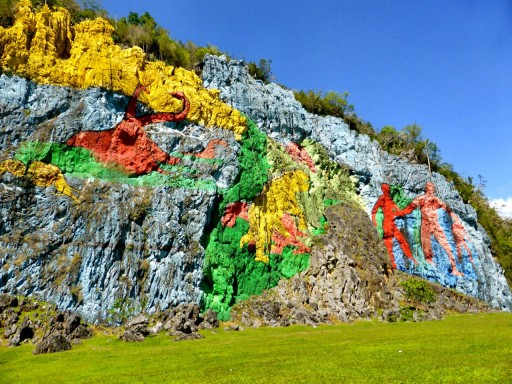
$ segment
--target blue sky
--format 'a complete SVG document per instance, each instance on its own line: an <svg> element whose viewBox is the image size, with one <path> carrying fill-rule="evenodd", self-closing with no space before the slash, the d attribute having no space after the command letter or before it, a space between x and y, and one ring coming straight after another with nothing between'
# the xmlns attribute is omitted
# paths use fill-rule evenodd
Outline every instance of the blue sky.
<svg viewBox="0 0 512 384"><path fill-rule="evenodd" d="M148 11L160 25L170 31L170 36L183 42L192 41L199 45L213 44L236 58L257 61L261 58L271 59L273 72L277 82L294 89L348 91L357 114L378 129L385 125L392 125L399 129L415 122L423 127L423 136L438 144L444 161L452 164L458 173L476 179L481 175L487 182L484 192L490 199L512 199L512 0L454 0L436 1L414 0L293 0L247 2L236 0L210 1L103 0L102 5L112 16L120 18L132 11L140 13Z"/></svg>

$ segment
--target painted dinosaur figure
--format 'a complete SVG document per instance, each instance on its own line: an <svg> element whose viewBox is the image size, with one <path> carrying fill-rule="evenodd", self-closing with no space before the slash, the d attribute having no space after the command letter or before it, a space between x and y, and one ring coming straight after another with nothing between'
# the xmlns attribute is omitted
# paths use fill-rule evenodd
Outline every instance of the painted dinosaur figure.
<svg viewBox="0 0 512 384"><path fill-rule="evenodd" d="M154 113L136 116L136 110L138 97L141 91L149 92L144 86L138 85L128 103L123 120L113 128L105 131L85 131L72 136L67 142L68 146L82 147L90 150L98 161L121 166L131 174L140 175L146 174L152 171L165 172L160 169L160 164L176 165L181 159L172 156L158 147L147 135L143 127L151 123L164 122L176 122L184 120L187 116L190 108L190 103L182 92L170 93L176 98L183 101L183 108L179 113L167 112Z"/></svg>
<svg viewBox="0 0 512 384"><path fill-rule="evenodd" d="M52 186L61 194L71 197L75 202L79 202L78 197L78 191L70 186L66 181L60 169L56 166L38 161L31 162L28 167L20 161L11 159L0 163L0 176L7 171L17 177L22 177L26 175L37 186L46 188Z"/></svg>

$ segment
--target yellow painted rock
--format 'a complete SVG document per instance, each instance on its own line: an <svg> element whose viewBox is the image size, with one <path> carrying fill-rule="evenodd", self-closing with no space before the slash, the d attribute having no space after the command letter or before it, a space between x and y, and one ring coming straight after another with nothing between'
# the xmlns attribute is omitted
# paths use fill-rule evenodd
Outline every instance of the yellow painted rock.
<svg viewBox="0 0 512 384"><path fill-rule="evenodd" d="M170 96L170 92L183 91L192 104L187 120L209 127L219 127L233 131L238 140L246 129L246 120L239 111L235 110L220 100L218 91L204 89L200 79L194 72L166 65L161 62L149 62L141 49L137 47L123 49L113 43L112 36L113 28L107 21L100 18L83 22L71 27L69 12L62 7L51 11L46 5L36 15L32 12L30 0L22 0L18 3L14 25L9 29L0 28L0 65L4 69L29 78L36 82L77 88L100 87L130 96L140 82L151 91L140 99L154 110L162 112L176 112L182 108L182 102Z"/></svg>
<svg viewBox="0 0 512 384"><path fill-rule="evenodd" d="M309 178L307 174L299 169L295 171L285 173L280 177L275 179L266 187L261 195L257 197L251 205L248 214L250 227L248 233L243 236L240 241L240 246L251 243L255 243L256 247L255 261L268 262L268 254L270 254L272 234L276 232L284 236L289 236L281 221L282 216L287 214L295 218L297 226L300 230L305 230L307 227L302 208L300 206L297 197L298 193L308 191L309 183Z"/></svg>

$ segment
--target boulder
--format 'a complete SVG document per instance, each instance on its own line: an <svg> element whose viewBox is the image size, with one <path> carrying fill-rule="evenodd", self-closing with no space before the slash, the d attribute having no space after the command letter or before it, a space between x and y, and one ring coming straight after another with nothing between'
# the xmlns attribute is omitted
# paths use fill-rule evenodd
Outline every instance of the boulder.
<svg viewBox="0 0 512 384"><path fill-rule="evenodd" d="M217 313L214 311L210 309L208 309L200 318L200 323L198 327L200 329L211 329L218 328L220 324L220 323L217 317Z"/></svg>
<svg viewBox="0 0 512 384"><path fill-rule="evenodd" d="M37 355L38 354L51 353L64 351L69 350L72 348L69 340L63 334L59 333L54 333L56 334L51 334L45 337L40 341L36 345L35 349L33 350L33 354Z"/></svg>
<svg viewBox="0 0 512 384"><path fill-rule="evenodd" d="M193 340L202 339L205 337L199 333L195 332L189 333L180 333L182 332L176 334L177 337L172 341L178 341Z"/></svg>
<svg viewBox="0 0 512 384"><path fill-rule="evenodd" d="M135 317L131 319L126 323L125 328L125 332L120 336L121 340L128 342L139 342L144 340L149 333L148 327L148 319L142 314L140 314Z"/></svg>
<svg viewBox="0 0 512 384"><path fill-rule="evenodd" d="M17 307L18 305L18 301L17 297L12 295L6 294L1 294L0 297L0 313L1 313L6 309L10 307Z"/></svg>

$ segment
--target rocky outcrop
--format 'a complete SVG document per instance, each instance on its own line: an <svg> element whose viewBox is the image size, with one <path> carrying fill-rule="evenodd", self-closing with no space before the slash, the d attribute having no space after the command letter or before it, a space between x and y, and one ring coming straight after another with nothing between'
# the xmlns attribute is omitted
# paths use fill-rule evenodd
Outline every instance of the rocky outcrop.
<svg viewBox="0 0 512 384"><path fill-rule="evenodd" d="M312 248L311 263L309 269L279 283L276 287L260 296L235 305L232 310L233 319L247 326L262 325L317 324L334 320L347 321L363 318L375 317L378 309L398 308L398 303L388 285L387 254L385 248L364 212L361 208L350 204L342 203L329 209L326 214L329 224L329 234L319 237Z"/></svg>
<svg viewBox="0 0 512 384"><path fill-rule="evenodd" d="M135 341L139 342L144 340L149 333L148 326L148 319L144 315L140 314L139 315L131 319L126 323L124 333L120 337L120 339L126 342L131 342Z"/></svg>
<svg viewBox="0 0 512 384"><path fill-rule="evenodd" d="M53 306L27 298L19 298L13 295L4 294L0 296L0 328L4 329L2 337L7 340L7 345L14 347L27 342L31 342L36 345L33 354L56 352L71 349L71 345L79 343L84 339L92 336L92 331L88 324L78 315L67 311L62 312L56 311Z"/></svg>

